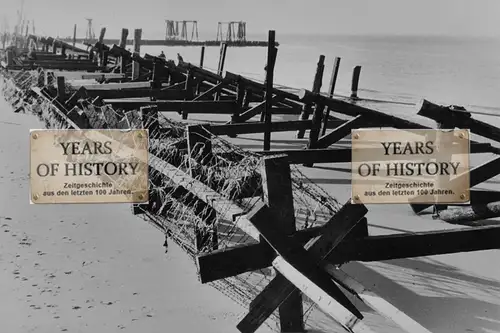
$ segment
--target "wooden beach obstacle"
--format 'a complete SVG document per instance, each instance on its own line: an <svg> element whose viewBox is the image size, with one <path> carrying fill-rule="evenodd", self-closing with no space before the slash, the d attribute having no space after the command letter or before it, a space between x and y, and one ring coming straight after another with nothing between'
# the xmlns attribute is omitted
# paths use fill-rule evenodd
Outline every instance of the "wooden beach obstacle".
<svg viewBox="0 0 500 333"><path fill-rule="evenodd" d="M452 129L457 128L466 128L475 134L500 144L500 128L473 118L471 113L463 107L453 105L449 106L441 106L424 99L418 106L418 115L426 117L435 121L440 128ZM439 205L436 213L439 218L447 222L461 224L471 223L477 221L491 218L500 217L500 192L496 191L488 191L472 190L471 195L470 204L449 208L450 205ZM470 186L474 187L500 174L500 157L497 157L485 163L474 168L470 172ZM427 207L423 205L418 207L418 212ZM500 154L500 149L497 149L495 153Z"/></svg>
<svg viewBox="0 0 500 333"><path fill-rule="evenodd" d="M294 93L273 87L271 75L264 85L232 73L215 73L189 63L174 63L151 56L141 57L115 45L109 49L106 72L91 74L102 79L124 81L89 85L70 84L63 76L44 75L49 71L38 66L37 71L17 72L8 68L3 70L4 94L43 120L48 128L148 128L150 137L150 200L148 204L132 206L133 213L145 219L178 244L196 262L200 282L210 284L249 310L236 327L242 332L254 332L271 318L278 323L281 332L300 332L324 320L349 332L374 332L352 299L356 299L409 333L429 331L381 296L377 295L343 271L341 265L353 261L369 262L500 248L498 241L500 226L377 236L368 235L367 207L348 202L343 205L317 185L307 179L301 171L302 164L350 161L350 149L327 148L349 134L352 128L367 127L426 128L419 124L332 97L334 89L328 96L305 90ZM250 133L270 133L274 131L296 131L309 129L309 145L299 150L250 152L244 150L221 137ZM231 116L227 124L188 124L181 122L195 112L225 114ZM269 121L269 110L274 115L274 108L300 116L298 121ZM471 181L482 181L491 174L481 170L471 174ZM328 112L339 113L354 119L345 121L333 117L326 121ZM490 144L474 143L476 151L495 151ZM139 63L139 77L132 78L130 61ZM267 69L271 73L274 54L278 51L271 49ZM181 119L176 121L164 115L177 111ZM312 121L299 114L313 110ZM91 52L108 50L105 46L95 45ZM491 194L478 192L471 197L484 198ZM126 98L126 93L132 93L140 102ZM318 66L320 72L326 58L321 56ZM261 121L247 122L255 116L261 116ZM313 312L309 317L304 314L309 307ZM314 84L321 85L318 73ZM327 126L334 129L323 135Z"/></svg>

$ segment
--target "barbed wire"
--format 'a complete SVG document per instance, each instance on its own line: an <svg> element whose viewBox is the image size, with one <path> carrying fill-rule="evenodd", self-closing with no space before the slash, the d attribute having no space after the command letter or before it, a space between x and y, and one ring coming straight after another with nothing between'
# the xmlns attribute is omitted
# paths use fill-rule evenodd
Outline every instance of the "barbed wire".
<svg viewBox="0 0 500 333"><path fill-rule="evenodd" d="M152 116L138 110L127 111L113 108L109 105L98 106L87 101L77 105L67 113L69 117L74 113L86 118L89 128L143 128L144 124L159 123L158 129L150 131L150 153L166 163L161 166L150 167L149 179L150 199L146 206L140 205L135 207L143 212L140 217L161 230L182 249L195 262L198 255L231 248L237 245L256 243L256 241L237 227L237 223L227 218L236 207L246 214L261 200L266 200L262 171L262 158L258 153L247 151L203 129L198 132L198 142L188 153L186 124L160 114ZM296 166L291 166L291 175L294 198L293 202L297 229L302 230L325 224L340 208L339 202L319 186L310 181ZM43 87L43 83L38 77L45 74L40 70L10 76L2 86L3 93L11 104L21 104L25 112L34 114L44 121L47 128L64 129L71 127L54 110L53 100L41 97L31 92L32 87ZM215 281L209 284L244 308L248 308L251 302L275 276L275 270L266 268ZM304 312L307 327L316 328L317 317L323 323L330 318L320 311L314 303L304 297ZM216 210L202 199L208 192L226 200ZM265 323L271 328L279 332L277 311ZM69 95L75 92L76 88L67 83L66 88Z"/></svg>

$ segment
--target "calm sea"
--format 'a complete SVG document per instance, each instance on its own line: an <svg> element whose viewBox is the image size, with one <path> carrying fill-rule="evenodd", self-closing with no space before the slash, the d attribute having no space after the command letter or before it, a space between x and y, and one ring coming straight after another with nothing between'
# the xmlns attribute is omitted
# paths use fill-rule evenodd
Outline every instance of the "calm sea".
<svg viewBox="0 0 500 333"><path fill-rule="evenodd" d="M348 95L353 66L362 65L359 97L415 102L423 98L446 104L455 104L467 106L479 111L500 114L500 39L473 38L406 36L290 36L277 34L277 39L280 43L275 72L275 83L286 86L311 89L317 62L320 55L326 55L326 66L322 90L327 91L334 57L341 57L340 70L335 93ZM266 60L266 48L228 48L225 69L259 80L263 80ZM175 59L178 51L185 60L198 65L200 57L200 47L143 47L141 52L156 55L163 49L168 58ZM208 47L205 54L205 67L212 69L218 68L219 47Z"/></svg>

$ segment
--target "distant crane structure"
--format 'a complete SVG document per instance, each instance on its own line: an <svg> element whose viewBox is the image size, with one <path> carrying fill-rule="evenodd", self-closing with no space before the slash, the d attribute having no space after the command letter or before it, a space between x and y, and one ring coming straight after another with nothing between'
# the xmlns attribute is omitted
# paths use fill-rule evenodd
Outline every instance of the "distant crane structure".
<svg viewBox="0 0 500 333"><path fill-rule="evenodd" d="M197 42L199 37L198 32L198 28L197 21L187 20L180 21L170 20L166 20L166 29L165 40L176 40L193 41L194 38ZM188 34L188 24L190 25L191 31L191 37L192 38L188 39L189 32ZM181 29L179 30L179 25Z"/></svg>
<svg viewBox="0 0 500 333"><path fill-rule="evenodd" d="M86 18L87 22L88 22L87 27L86 33L85 40L86 43L90 43L96 39L95 36L95 34L92 25L92 18Z"/></svg>
<svg viewBox="0 0 500 333"><path fill-rule="evenodd" d="M242 21L233 21L229 22L218 22L217 37L216 41L226 41L230 42L237 41L246 41L246 22Z"/></svg>

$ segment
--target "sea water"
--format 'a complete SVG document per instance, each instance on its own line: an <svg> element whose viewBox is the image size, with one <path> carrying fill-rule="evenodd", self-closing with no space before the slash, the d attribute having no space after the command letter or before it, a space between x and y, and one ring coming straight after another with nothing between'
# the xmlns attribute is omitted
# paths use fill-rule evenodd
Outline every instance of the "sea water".
<svg viewBox="0 0 500 333"><path fill-rule="evenodd" d="M500 115L500 40L491 38L426 36L346 36L282 35L276 34L279 45L274 79L277 86L311 89L319 56L324 54L326 58L322 91L327 92L335 56L340 57L341 61L335 93L348 96L353 66L362 65L358 97L415 103L424 98L437 103L461 105L477 111ZM267 48L244 47L242 48L228 47L224 70L235 72L247 77L263 82L265 75L264 67L267 59ZM168 58L176 60L178 52L188 63L199 64L201 47L182 47L142 46L141 53L157 55L163 50ZM206 47L204 65L208 69L215 70L219 62L219 47Z"/></svg>

